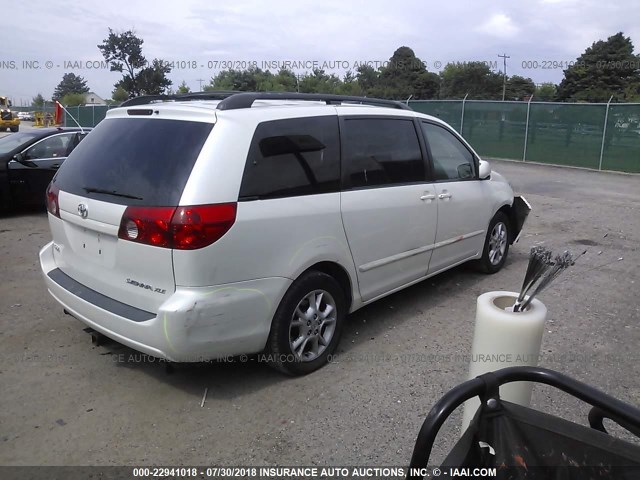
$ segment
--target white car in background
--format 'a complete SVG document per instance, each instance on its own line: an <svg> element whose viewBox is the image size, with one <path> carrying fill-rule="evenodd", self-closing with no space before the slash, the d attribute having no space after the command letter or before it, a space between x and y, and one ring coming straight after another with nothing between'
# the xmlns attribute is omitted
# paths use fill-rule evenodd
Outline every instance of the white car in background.
<svg viewBox="0 0 640 480"><path fill-rule="evenodd" d="M256 93L222 94L206 93L159 99L172 101L153 102L154 96L134 99L113 110L70 155L48 187L48 211L53 240L40 251L40 261L49 292L66 311L100 333L139 351L173 361L196 361L265 351L270 364L290 374L305 374L322 366L336 349L347 313L464 262L474 261L487 273L500 271L530 209L448 124L392 101L316 94Z"/></svg>

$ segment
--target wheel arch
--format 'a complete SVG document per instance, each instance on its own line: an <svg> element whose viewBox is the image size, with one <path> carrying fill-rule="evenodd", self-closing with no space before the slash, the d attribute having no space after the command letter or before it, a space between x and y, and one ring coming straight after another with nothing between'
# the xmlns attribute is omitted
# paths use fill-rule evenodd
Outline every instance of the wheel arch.
<svg viewBox="0 0 640 480"><path fill-rule="evenodd" d="M509 221L508 229L509 235L509 244L513 244L519 232L514 231L516 230L517 220L515 212L511 204L503 204L496 212L496 213L500 212L505 214Z"/></svg>
<svg viewBox="0 0 640 480"><path fill-rule="evenodd" d="M290 285L280 303L272 320L268 337L264 350L268 355L268 363L274 368L288 375L302 375L312 372L327 363L327 357L322 355L331 355L337 347L343 325L349 312L352 301L351 281L348 273L342 265L332 261L318 261L300 273ZM297 299L300 289L294 294L288 295L292 288L307 275L314 275L316 279L322 279L324 283L332 286L331 290L336 290L335 281L344 293L344 302L350 307L343 310L342 321L337 323L332 337L323 353L318 353L318 358L313 358L306 362L301 362L290 359L289 355L293 353L290 335L290 329L291 311L286 321L285 318L288 310L280 311L284 301L295 306L290 300ZM306 293L309 286L314 284L308 284L301 289ZM328 282L327 276L332 280ZM336 312L340 312L340 308Z"/></svg>
<svg viewBox="0 0 640 480"><path fill-rule="evenodd" d="M318 271L327 274L336 280L343 290L347 304L347 311L350 312L353 302L353 290L354 286L350 276L344 267L335 262L329 261L320 261L307 268L300 276L310 271Z"/></svg>

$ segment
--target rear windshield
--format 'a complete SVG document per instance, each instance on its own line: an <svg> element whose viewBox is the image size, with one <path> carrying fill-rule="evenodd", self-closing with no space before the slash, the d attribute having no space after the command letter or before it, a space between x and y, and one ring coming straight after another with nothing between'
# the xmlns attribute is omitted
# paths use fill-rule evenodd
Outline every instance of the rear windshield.
<svg viewBox="0 0 640 480"><path fill-rule="evenodd" d="M203 145L211 131L213 124L187 121L133 118L105 119L77 146L64 163L54 178L55 184L63 191L108 202L128 205L177 206L191 171Z"/></svg>

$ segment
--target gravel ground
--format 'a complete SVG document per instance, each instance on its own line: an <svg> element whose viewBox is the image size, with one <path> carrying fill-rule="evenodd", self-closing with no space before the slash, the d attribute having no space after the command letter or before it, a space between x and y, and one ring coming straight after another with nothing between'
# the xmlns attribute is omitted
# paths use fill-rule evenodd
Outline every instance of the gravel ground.
<svg viewBox="0 0 640 480"><path fill-rule="evenodd" d="M636 373L640 335L638 297L640 282L640 177L508 162L494 162L494 168L509 178L516 191L525 195L534 208L520 242L512 249L505 270L487 277L462 266L366 307L350 317L336 362L303 378L285 378L252 358L243 363L180 365L170 374L163 365L115 343L93 347L81 323L65 314L46 292L37 261L37 250L50 240L46 216L39 212L22 212L0 217L0 405L0 464L7 465L314 465L407 465L419 427L431 406L443 393L466 379L468 364L454 356L470 352L476 297L487 290L518 290L526 268L529 248L535 244L588 253L540 297L550 311L543 342L543 366L559 370L628 402L640 405L640 377ZM534 388L534 407L582 423L588 409L569 397L545 387ZM441 459L458 437L461 412L456 412L441 432L433 455ZM209 390L204 408L200 406L205 387Z"/></svg>

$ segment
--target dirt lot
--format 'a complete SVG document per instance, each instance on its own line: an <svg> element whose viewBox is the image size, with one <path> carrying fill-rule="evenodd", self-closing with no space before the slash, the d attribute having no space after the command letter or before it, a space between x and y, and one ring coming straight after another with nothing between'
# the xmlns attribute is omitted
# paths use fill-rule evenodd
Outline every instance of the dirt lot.
<svg viewBox="0 0 640 480"><path fill-rule="evenodd" d="M461 267L389 297L352 315L341 344L338 362L304 378L286 378L253 359L231 364L182 365L169 375L160 364L115 343L94 348L81 323L63 313L46 292L37 261L38 249L50 240L45 214L26 212L0 217L0 465L267 465L407 465L417 432L429 408L443 393L465 379L468 365L452 355L470 352L476 296L492 289L518 290L525 271L529 247L536 244L578 252L588 248L587 255L540 297L550 311L543 343L544 365L585 381L625 401L640 405L640 378L637 367L640 338L640 274L640 177L495 161L494 168L509 178L515 189L527 197L534 209L520 243L513 248L505 270L489 277ZM546 387L535 387L534 406L574 421L585 419L587 407ZM440 458L458 436L459 412L444 428L435 453ZM199 406L206 386L209 391L204 409Z"/></svg>

